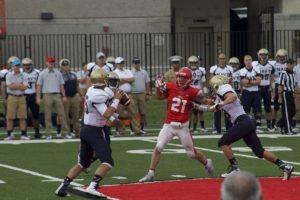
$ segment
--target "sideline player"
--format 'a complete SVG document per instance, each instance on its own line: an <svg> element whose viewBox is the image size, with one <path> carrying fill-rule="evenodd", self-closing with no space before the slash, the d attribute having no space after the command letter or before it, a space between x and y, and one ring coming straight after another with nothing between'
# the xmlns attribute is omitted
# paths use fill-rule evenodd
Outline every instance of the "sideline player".
<svg viewBox="0 0 300 200"><path fill-rule="evenodd" d="M205 104L210 104L211 100L206 99L200 92L200 90L190 86L192 79L192 71L186 67L182 67L176 75L176 82L163 83L160 79L156 80L155 85L157 98L161 100L163 99L167 99L167 115L164 126L161 130L157 139L157 143L152 154L151 164L148 173L144 177L139 180L139 182L149 182L154 180L155 172L159 162L162 153L166 145L176 136L178 137L186 152L188 156L200 162L204 165L206 170L210 176L214 176L214 171L211 159L207 159L202 153L202 152L194 148L193 141L192 137L189 131L189 116L192 105L194 101L196 101ZM203 105L204 109L202 110L210 110L210 107Z"/></svg>
<svg viewBox="0 0 300 200"><path fill-rule="evenodd" d="M235 91L240 97L241 93L241 81L239 65L240 65L239 59L236 57L232 57L231 59L230 57L228 64L232 67L233 71L232 76L232 84Z"/></svg>
<svg viewBox="0 0 300 200"><path fill-rule="evenodd" d="M223 75L227 77L232 78L233 70L231 66L227 65L226 64L226 56L224 53L220 53L218 56L218 64L211 67L210 66L210 70L209 79L213 77L215 75ZM213 129L212 133L215 134L221 134L221 117L222 113L221 111L219 112L215 112L214 114ZM224 116L225 120L225 125L226 131L230 126L231 128L231 124L230 122L227 118L225 114Z"/></svg>
<svg viewBox="0 0 300 200"><path fill-rule="evenodd" d="M233 125L219 140L218 145L222 150L230 163L229 172L222 174L222 177L227 177L231 173L239 170L238 165L233 152L230 146L238 140L243 139L247 146L251 148L255 155L260 158L263 158L270 162L275 164L282 170L284 174L283 179L287 181L290 177L294 169L294 167L288 164L281 160L274 154L264 149L256 133L255 123L246 113L243 108L237 95L233 89L231 85L228 84L228 79L223 76L214 76L210 81L211 87L221 101L221 103L216 106L217 110L221 109L225 111L230 118Z"/></svg>
<svg viewBox="0 0 300 200"><path fill-rule="evenodd" d="M263 48L259 50L257 54L258 58L258 62L256 63L253 62L253 67L256 67L260 69L261 79L261 81L259 85L260 96L263 101L266 115L267 125L268 132L275 132L274 127L271 122L272 122L272 113L271 111L272 97L271 93L274 80L274 76L275 68L274 66L270 64L268 56L269 52L268 50ZM260 109L259 113L262 113L262 106L260 106Z"/></svg>
<svg viewBox="0 0 300 200"><path fill-rule="evenodd" d="M240 70L241 82L243 88L242 93L241 101L244 109L247 114L250 114L252 109L256 121L257 131L258 132L263 132L258 128L260 127L261 119L261 113L259 112L261 108L261 101L259 89L258 85L260 84L261 80L261 78L260 69L256 67L254 68L252 64L252 58L249 54L244 56L244 61L245 67Z"/></svg>
<svg viewBox="0 0 300 200"><path fill-rule="evenodd" d="M86 193L97 196L103 196L98 190L99 183L110 170L114 166L114 162L112 158L112 152L108 141L104 133L103 128L108 120L113 121L115 117L113 115L115 112L123 95L120 91L116 91L115 97L110 106L106 104L111 97L111 93L106 91L106 74L103 69L95 69L91 74L91 80L92 86L88 90L85 99L86 99L85 106L84 123L80 132L80 139L81 143L80 150L80 156L79 163L72 167L64 180L57 189L55 193L59 196L63 197L67 195L67 188L70 184L82 171L90 166L95 151L95 153L97 158L102 162L96 170L95 174L90 184L85 190Z"/></svg>
<svg viewBox="0 0 300 200"><path fill-rule="evenodd" d="M188 67L192 70L193 80L191 86L192 86L199 89L203 93L201 94L205 94L206 86L205 88L206 77L205 79L206 72L204 67L198 67L199 63L199 59L195 56L190 56L188 59ZM203 112L192 108L192 113L190 119L190 127L193 127L193 133L196 134L198 133L197 128L197 124L198 118L199 116L200 127L200 131L203 132L207 132L207 129L205 129Z"/></svg>

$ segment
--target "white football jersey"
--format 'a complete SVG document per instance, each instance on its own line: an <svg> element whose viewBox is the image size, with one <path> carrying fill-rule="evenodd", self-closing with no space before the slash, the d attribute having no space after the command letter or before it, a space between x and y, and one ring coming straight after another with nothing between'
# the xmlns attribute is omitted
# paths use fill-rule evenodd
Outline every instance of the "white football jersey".
<svg viewBox="0 0 300 200"><path fill-rule="evenodd" d="M210 74L217 75L225 75L223 76L231 77L233 73L233 68L231 66L227 65L224 67L223 68L219 66L215 65L211 67L210 70Z"/></svg>
<svg viewBox="0 0 300 200"><path fill-rule="evenodd" d="M275 83L279 84L277 83L279 83L279 79L280 75L283 71L286 71L286 63L283 64L278 62L275 62L274 67L275 68L274 77Z"/></svg>
<svg viewBox="0 0 300 200"><path fill-rule="evenodd" d="M260 69L260 73L262 76L262 77L261 81L260 86L267 86L271 84L271 75L273 75L275 71L275 67L269 62L265 65L263 65L258 62L254 62L252 63L253 67L259 68Z"/></svg>
<svg viewBox="0 0 300 200"><path fill-rule="evenodd" d="M256 67L254 67L250 70L249 70L245 67L240 70L240 74L241 80L244 78L250 79L251 80L255 80L256 76L260 75L260 69ZM257 91L259 90L258 86L251 86L249 87L243 87L243 90L253 91Z"/></svg>
<svg viewBox="0 0 300 200"><path fill-rule="evenodd" d="M103 115L107 108L110 104L114 96L114 94L110 89L106 87L104 90L95 86L91 86L87 91L85 98L85 104L84 123L85 125L89 125L98 127L102 127L106 125L106 119Z"/></svg>
<svg viewBox="0 0 300 200"><path fill-rule="evenodd" d="M199 89L202 89L203 87L203 82L204 84L206 80L205 75L206 74L205 69L204 67L199 67L198 69L194 70L192 70L193 80L192 85L190 85Z"/></svg>
<svg viewBox="0 0 300 200"><path fill-rule="evenodd" d="M238 97L235 101L229 104L223 106L222 108L225 112L230 118L231 122L234 123L236 119L240 116L244 114L246 114L240 102L240 101ZM224 100L224 95L229 92L231 92L235 94L236 96L236 94L234 90L230 84L224 84L226 85L222 85L218 88L217 95L220 100L218 100L222 103Z"/></svg>
<svg viewBox="0 0 300 200"><path fill-rule="evenodd" d="M236 70L238 71L233 72L232 77L232 82L234 90L236 91L241 89L241 81L240 70Z"/></svg>
<svg viewBox="0 0 300 200"><path fill-rule="evenodd" d="M24 71L25 76L26 75L28 83L28 89L25 90L25 94L32 94L36 93L36 82L37 82L40 71L35 69L34 69L29 73L28 73Z"/></svg>

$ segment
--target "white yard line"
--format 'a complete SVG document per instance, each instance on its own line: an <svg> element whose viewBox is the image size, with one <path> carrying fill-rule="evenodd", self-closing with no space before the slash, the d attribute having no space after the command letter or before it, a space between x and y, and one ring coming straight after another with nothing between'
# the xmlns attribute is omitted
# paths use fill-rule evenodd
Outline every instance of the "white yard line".
<svg viewBox="0 0 300 200"><path fill-rule="evenodd" d="M2 180L0 180L0 184L5 184L6 182Z"/></svg>
<svg viewBox="0 0 300 200"><path fill-rule="evenodd" d="M51 180L47 179L48 180L41 180L41 182L61 182L56 180ZM74 181L84 181L84 179L74 179Z"/></svg>
<svg viewBox="0 0 300 200"><path fill-rule="evenodd" d="M62 182L63 180L64 179L57 178L52 176L46 175L36 172L29 170L16 167L10 165L2 164L0 162L0 167L1 167L12 170L35 176L45 178L51 181L56 182L54 181ZM69 184L80 188L85 185L83 185L75 182L72 182ZM111 196L107 196L108 199L113 200L118 200L118 199L110 197Z"/></svg>
<svg viewBox="0 0 300 200"><path fill-rule="evenodd" d="M16 145L21 144L31 144L50 143L57 143L57 144L73 142L79 142L79 139L54 139L50 140L41 139L37 140L20 140L0 141L0 144L12 144ZM141 136L137 137L111 137L111 141L132 141L149 139L152 140L157 138L157 136ZM259 134L258 136L261 138L289 138L300 137L300 134L296 135L289 135L271 134ZM217 139L221 137L223 135L194 135L193 138L196 139Z"/></svg>
<svg viewBox="0 0 300 200"><path fill-rule="evenodd" d="M207 148L195 147L196 148L203 151L212 152L214 153L223 154L223 151L211 149ZM235 156L250 158L257 159L261 159L255 156L238 153L235 153ZM300 167L300 163L299 162L285 161L283 161L294 165L299 165ZM168 145L172 146L181 147L183 146L180 144L168 143ZM152 143L156 143L156 141L155 140L147 139L143 139L143 141L152 142Z"/></svg>
<svg viewBox="0 0 300 200"><path fill-rule="evenodd" d="M12 170L20 172L27 174L31 174L30 175L44 178L48 180L56 181L61 182L64 180L56 177L55 177L43 174L29 170L21 168L15 167L10 165L2 164L0 162L0 167L1 167ZM76 186L82 186L84 185L74 182L72 182L71 185Z"/></svg>

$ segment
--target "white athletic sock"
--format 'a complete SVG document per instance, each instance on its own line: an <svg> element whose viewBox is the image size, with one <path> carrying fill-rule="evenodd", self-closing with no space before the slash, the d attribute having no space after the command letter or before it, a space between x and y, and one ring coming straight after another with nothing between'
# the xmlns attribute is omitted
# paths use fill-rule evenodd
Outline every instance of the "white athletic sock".
<svg viewBox="0 0 300 200"><path fill-rule="evenodd" d="M155 172L154 170L150 169L148 172L149 175L154 176Z"/></svg>

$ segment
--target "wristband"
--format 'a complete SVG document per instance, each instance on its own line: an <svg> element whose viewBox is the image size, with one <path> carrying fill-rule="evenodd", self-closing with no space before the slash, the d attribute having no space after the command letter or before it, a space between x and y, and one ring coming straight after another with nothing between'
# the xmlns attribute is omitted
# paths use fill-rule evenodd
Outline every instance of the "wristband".
<svg viewBox="0 0 300 200"><path fill-rule="evenodd" d="M199 111L204 111L205 113L208 109L208 106L206 105L199 105L198 107Z"/></svg>
<svg viewBox="0 0 300 200"><path fill-rule="evenodd" d="M116 110L118 106L120 101L119 99L114 99L111 105L111 107L115 108Z"/></svg>

